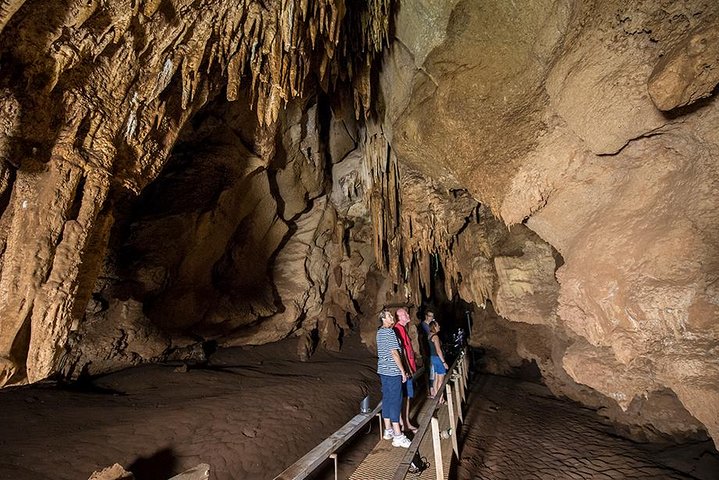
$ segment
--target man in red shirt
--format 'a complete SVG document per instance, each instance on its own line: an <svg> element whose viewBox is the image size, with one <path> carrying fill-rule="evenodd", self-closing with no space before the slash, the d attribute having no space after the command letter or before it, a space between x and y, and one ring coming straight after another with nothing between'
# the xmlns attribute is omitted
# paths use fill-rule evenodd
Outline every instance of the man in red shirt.
<svg viewBox="0 0 719 480"><path fill-rule="evenodd" d="M403 308L399 308L396 313L397 321L393 327L399 340L405 362L409 371L410 377L403 385L404 402L402 420L404 427L414 432L418 429L412 425L409 420L410 400L414 395L413 381L411 377L417 370L413 347L407 330L407 326L411 320L407 311Z"/></svg>

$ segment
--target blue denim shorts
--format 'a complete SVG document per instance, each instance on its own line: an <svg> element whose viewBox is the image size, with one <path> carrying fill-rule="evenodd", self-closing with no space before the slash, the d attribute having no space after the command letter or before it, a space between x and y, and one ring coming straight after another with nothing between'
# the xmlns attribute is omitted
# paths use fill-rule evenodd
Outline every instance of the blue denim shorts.
<svg viewBox="0 0 719 480"><path fill-rule="evenodd" d="M412 378L409 378L403 385L402 387L403 397L412 398L414 398L414 387Z"/></svg>
<svg viewBox="0 0 719 480"><path fill-rule="evenodd" d="M440 360L439 356L432 356L431 358L431 362L434 368L435 373L439 375L443 375L447 373L447 371L442 361Z"/></svg>

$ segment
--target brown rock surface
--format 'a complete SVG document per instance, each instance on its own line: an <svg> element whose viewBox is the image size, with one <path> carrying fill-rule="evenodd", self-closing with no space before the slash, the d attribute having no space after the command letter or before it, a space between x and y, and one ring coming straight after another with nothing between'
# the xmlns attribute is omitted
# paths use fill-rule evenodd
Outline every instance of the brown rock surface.
<svg viewBox="0 0 719 480"><path fill-rule="evenodd" d="M471 224L462 231L449 255L457 255L462 281L458 289L464 300L483 305L488 298L509 323L529 321L552 326L543 337L544 347L520 340L537 334L516 326L516 346L499 347L499 351L515 349L521 358L535 359L553 390L594 405L611 403L626 410L632 404L651 417L652 406L640 401L670 391L679 402L668 402L675 415L653 416L661 431L691 434L701 428L686 415L687 410L716 440L719 428L714 406L719 385L715 348L719 345L718 298L714 288L719 273L717 199L717 105L713 97L685 115L664 116L654 105L646 87L655 66L680 63L692 74L666 93L685 95L675 106L709 94L713 88L713 43L690 59L685 49L713 32L719 9L710 2L546 2L519 7L502 1L482 5L465 1L454 5L441 42L429 54L407 42L394 45L383 73L383 85L400 84L396 90L386 89L388 136L399 161L453 189L463 187L509 225L522 223L542 237L526 250L544 254L502 253L501 243L474 240L487 234ZM431 13L417 12L407 25L429 25L447 6L426 2ZM486 337L489 343L502 343L501 335ZM517 359L506 351L510 365Z"/></svg>
<svg viewBox="0 0 719 480"><path fill-rule="evenodd" d="M383 45L388 31L387 4L381 0L346 7L343 1L302 2L298 0L269 6L249 0L233 4L217 1L201 5L183 0L156 2L5 2L1 5L3 112L2 150L7 154L0 169L0 186L7 197L2 210L3 267L0 279L0 384L41 380L59 369L72 326L80 321L102 263L102 254L108 241L113 220L112 209L118 198L140 191L159 175L185 124L208 100L222 91L226 98L252 105L259 128L249 136L266 166L275 147L273 137L282 105L305 92L305 85L318 82L327 87L341 81L353 85L354 109L359 114L368 110L370 91L366 66ZM170 294L171 320L160 322L165 328L202 320L203 288L184 290L190 277L198 275L199 287L207 286L211 262L220 252L206 244L189 251L174 273L146 265L137 276L161 298L168 290L157 291L159 284L171 277ZM234 197L227 192L219 209L204 211L193 219L185 234L205 239L211 227L232 220ZM274 309L271 298L250 304L262 316Z"/></svg>
<svg viewBox="0 0 719 480"><path fill-rule="evenodd" d="M666 111L689 105L702 98L709 97L719 81L719 23L693 32L670 52L666 54L654 68L648 82L648 91L655 105L661 110Z"/></svg>
<svg viewBox="0 0 719 480"><path fill-rule="evenodd" d="M100 471L95 472L90 476L89 480L134 480L135 477L131 473L126 471L120 464L115 464L110 467L104 469Z"/></svg>

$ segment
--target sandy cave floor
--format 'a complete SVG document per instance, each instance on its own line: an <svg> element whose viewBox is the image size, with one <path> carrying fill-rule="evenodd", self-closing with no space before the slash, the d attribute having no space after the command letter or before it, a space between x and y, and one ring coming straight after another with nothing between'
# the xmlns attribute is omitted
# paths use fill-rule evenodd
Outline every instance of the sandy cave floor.
<svg viewBox="0 0 719 480"><path fill-rule="evenodd" d="M218 480L271 479L358 413L360 401L366 391L373 392L374 403L378 398L378 379L375 373L376 359L358 342L348 342L341 354L318 352L306 363L297 362L295 355L296 341L288 340L267 346L221 350L213 355L207 367L180 372L173 366L152 365L137 367L100 377L82 388L60 388L54 385L36 385L0 391L0 480L85 480L95 471L116 463L133 472L138 480L162 480L201 463L211 464L211 478ZM376 426L368 438L377 443ZM351 467L352 457L345 457L345 468Z"/></svg>
<svg viewBox="0 0 719 480"><path fill-rule="evenodd" d="M268 346L219 350L206 367L177 372L174 364L137 367L101 377L88 384L71 388L45 384L0 391L0 480L86 480L92 472L117 462L135 474L138 480L162 480L203 462L211 464L213 480L271 479L355 415L360 400L368 390L376 403L378 390L374 356L355 340L349 342L340 354L319 352L307 363L294 360L295 341L289 340ZM595 413L572 402L556 399L541 385L501 377L481 376L472 384L465 424L460 433L462 457L450 478L468 479L719 479L719 457L710 442L681 445L636 444L616 435L613 427ZM370 434L360 434L352 446L341 453L339 478L347 478L369 450L378 442L375 424ZM334 478L329 468L315 476L321 480Z"/></svg>
<svg viewBox="0 0 719 480"><path fill-rule="evenodd" d="M683 444L635 443L617 435L614 427L594 411L573 402L554 398L547 388L541 385L497 376L484 375L472 383L465 424L461 432L461 459L456 469L456 479L529 480L589 479L596 480L645 479L690 479L719 480L719 457L711 441Z"/></svg>

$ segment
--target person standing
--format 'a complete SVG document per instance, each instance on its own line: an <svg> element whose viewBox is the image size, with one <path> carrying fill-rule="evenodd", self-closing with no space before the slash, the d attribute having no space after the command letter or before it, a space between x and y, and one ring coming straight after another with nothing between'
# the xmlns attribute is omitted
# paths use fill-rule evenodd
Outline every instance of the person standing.
<svg viewBox="0 0 719 480"><path fill-rule="evenodd" d="M424 319L421 324L423 334L428 343L431 335L429 324L434 321L434 312L431 310L426 310ZM435 370L433 365L431 361L426 361L424 365L427 365L429 394L430 398L433 398L435 394L434 389ZM429 359L430 355L428 351L426 359Z"/></svg>
<svg viewBox="0 0 719 480"><path fill-rule="evenodd" d="M402 405L402 386L408 378L401 356L401 346L393 328L395 321L394 316L389 310L383 310L379 316L380 326L377 331L376 339L378 356L378 362L377 373L379 374L382 386L382 414L385 428L383 438L392 441L392 446L408 448L412 442L400 430L400 417Z"/></svg>
<svg viewBox="0 0 719 480"><path fill-rule="evenodd" d="M430 353L430 363L434 366L435 376L432 392L433 397L437 394L447 372L448 366L443 353L441 341L438 336L440 329L438 322L432 320L429 325L430 329L429 345Z"/></svg>
<svg viewBox="0 0 719 480"><path fill-rule="evenodd" d="M402 386L403 394L403 403L401 420L401 424L407 429L413 432L417 432L417 427L410 422L410 403L414 395L413 375L417 370L413 347L407 330L407 326L411 320L407 310L403 308L399 308L396 312L397 322L394 327L395 332L400 343L408 372L410 376Z"/></svg>

